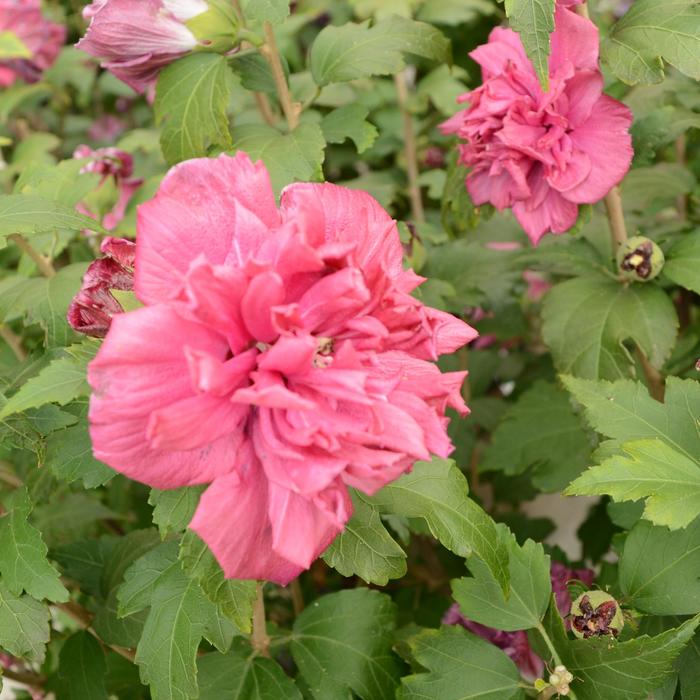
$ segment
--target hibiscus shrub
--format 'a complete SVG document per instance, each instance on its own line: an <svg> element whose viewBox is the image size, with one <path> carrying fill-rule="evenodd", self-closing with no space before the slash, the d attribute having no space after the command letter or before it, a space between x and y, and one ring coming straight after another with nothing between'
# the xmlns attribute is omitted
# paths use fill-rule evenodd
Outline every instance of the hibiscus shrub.
<svg viewBox="0 0 700 700"><path fill-rule="evenodd" d="M700 4L695 0L158 0L0 0L0 660L3 697L66 700L367 700L575 698L579 700L700 700L700 138Z"/></svg>

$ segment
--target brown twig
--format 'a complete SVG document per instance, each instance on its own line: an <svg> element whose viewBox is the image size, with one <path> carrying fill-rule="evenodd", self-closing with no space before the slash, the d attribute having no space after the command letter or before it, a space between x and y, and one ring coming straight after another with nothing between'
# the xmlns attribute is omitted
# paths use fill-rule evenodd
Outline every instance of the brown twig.
<svg viewBox="0 0 700 700"><path fill-rule="evenodd" d="M268 98L264 93L259 92L255 92L254 95L258 108L265 122L270 126L275 126L276 120Z"/></svg>
<svg viewBox="0 0 700 700"><path fill-rule="evenodd" d="M413 123L413 117L408 107L408 91L405 72L394 75L399 107L402 113L404 138L404 152L409 183L409 194L413 221L419 223L425 222L425 216L420 187L418 180L419 176L417 149Z"/></svg>
<svg viewBox="0 0 700 700"><path fill-rule="evenodd" d="M15 243L25 254L32 259L43 276L50 278L54 276L56 272L50 260L41 254L20 234L11 234L7 238Z"/></svg>
<svg viewBox="0 0 700 700"><path fill-rule="evenodd" d="M300 615L303 611L305 606L303 594L299 580L300 579L294 579L290 584L290 592L295 616Z"/></svg>
<svg viewBox="0 0 700 700"><path fill-rule="evenodd" d="M135 654L132 650L116 645L109 644L103 641L91 626L92 618L92 614L73 600L66 603L58 603L53 606L61 610L75 621L84 629L94 637L102 646L110 649L124 658L135 663Z"/></svg>
<svg viewBox="0 0 700 700"><path fill-rule="evenodd" d="M637 346L637 356L643 370L648 386L650 394L653 398L660 402L664 402L665 390L665 385L663 375L655 368L651 364L647 357L641 349Z"/></svg>
<svg viewBox="0 0 700 700"><path fill-rule="evenodd" d="M5 678L34 688L42 688L46 681L46 677L40 674L35 673L31 671L17 671L3 667L1 675Z"/></svg>
<svg viewBox="0 0 700 700"><path fill-rule="evenodd" d="M625 222L621 196L619 188L616 186L607 194L604 200L605 204L614 246L614 253L616 253L618 248L626 242L628 237Z"/></svg>
<svg viewBox="0 0 700 700"><path fill-rule="evenodd" d="M269 653L270 639L267 633L263 586L263 582L256 582L256 599L254 603L251 640L251 644L253 648L259 655L269 657Z"/></svg>
<svg viewBox="0 0 700 700"><path fill-rule="evenodd" d="M278 98L286 119L290 131L293 131L298 125L301 112L301 105L293 101L291 95L282 64L272 25L270 22L264 22L263 27L265 39L265 44L260 47L260 51L269 63L277 90Z"/></svg>
<svg viewBox="0 0 700 700"><path fill-rule="evenodd" d="M21 337L17 335L6 325L0 325L0 336L8 345L19 362L23 362L27 359L27 355L22 346L22 341Z"/></svg>

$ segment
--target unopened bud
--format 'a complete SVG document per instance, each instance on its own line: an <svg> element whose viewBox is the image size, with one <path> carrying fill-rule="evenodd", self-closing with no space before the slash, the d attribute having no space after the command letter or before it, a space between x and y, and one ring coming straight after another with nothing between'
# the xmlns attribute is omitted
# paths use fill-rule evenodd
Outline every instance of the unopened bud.
<svg viewBox="0 0 700 700"><path fill-rule="evenodd" d="M645 237L634 236L620 246L617 255L618 266L621 274L624 278L634 281L647 282L658 276L664 266L665 258L663 253L657 244Z"/></svg>
<svg viewBox="0 0 700 700"><path fill-rule="evenodd" d="M581 595L573 602L570 613L572 629L576 637L586 639L593 636L610 636L617 637L624 625L624 619L619 605L613 597L602 591L589 591Z"/></svg>

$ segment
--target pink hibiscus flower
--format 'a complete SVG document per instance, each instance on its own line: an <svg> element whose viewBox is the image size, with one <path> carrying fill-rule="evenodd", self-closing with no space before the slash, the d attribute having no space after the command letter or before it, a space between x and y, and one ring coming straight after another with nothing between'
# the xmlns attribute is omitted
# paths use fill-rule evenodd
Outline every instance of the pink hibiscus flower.
<svg viewBox="0 0 700 700"><path fill-rule="evenodd" d="M78 42L77 47L92 55L102 59L102 66L138 92L143 93L154 83L160 70L170 63L185 55L196 47L198 42L192 31L186 26L186 22L209 10L206 0L93 0L92 4L84 9L83 14L90 22L86 35Z"/></svg>
<svg viewBox="0 0 700 700"><path fill-rule="evenodd" d="M348 485L371 494L432 454L447 456L453 449L446 432L445 407L467 412L459 391L465 372L443 373L430 361L469 342L477 333L454 316L424 306L409 293L424 280L402 268L402 250L396 224L370 195L329 184L294 184L284 190L278 210L265 167L242 154L187 161L170 170L154 199L139 208L134 290L146 307L115 316L103 346L89 368L91 433L95 456L126 475L161 489L209 483L190 526L208 543L229 577L266 579L286 584L323 552L352 515Z"/></svg>
<svg viewBox="0 0 700 700"><path fill-rule="evenodd" d="M97 205L92 201L90 196L84 201L78 204L76 209L85 215L101 222L104 228L109 231L114 231L124 218L129 203L135 193L143 183L143 179L133 177L133 157L125 151L111 147L94 150L86 145L81 145L73 152L73 157L77 159L89 159L88 163L82 168L81 172L88 173L96 173L102 176L98 189L99 191L110 179L116 187L115 197L116 201L110 201L111 210L104 212L98 211L103 204L101 196L96 192Z"/></svg>
<svg viewBox="0 0 700 700"><path fill-rule="evenodd" d="M619 102L603 94L603 79L598 67L599 32L591 21L562 6L556 9L556 28L551 37L552 52L549 61L550 89L545 94L516 32L499 27L492 31L488 42L469 54L482 68L484 85L458 99L470 105L442 125L443 133L457 135L467 142L459 145L460 161L471 168L465 184L476 205L490 203L500 210L510 207L534 245L547 232L561 233L571 228L577 220L578 204L598 202L623 178L629 168L633 154L629 129L632 119L630 111Z"/></svg>
<svg viewBox="0 0 700 700"><path fill-rule="evenodd" d="M66 39L66 30L64 26L49 21L42 15L40 0L0 0L0 32L12 32L18 37L31 54L29 58L7 59L0 61L0 87L8 87L19 79L29 83L38 81L43 71L53 65Z"/></svg>

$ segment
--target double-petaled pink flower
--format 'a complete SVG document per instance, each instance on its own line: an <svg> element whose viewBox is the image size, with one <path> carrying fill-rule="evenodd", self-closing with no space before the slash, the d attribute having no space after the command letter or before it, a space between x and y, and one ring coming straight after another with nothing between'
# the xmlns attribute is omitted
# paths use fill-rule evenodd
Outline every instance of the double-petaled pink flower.
<svg viewBox="0 0 700 700"><path fill-rule="evenodd" d="M43 71L53 65L65 41L66 35L66 27L47 20L42 14L40 0L0 0L0 32L10 32L16 35L31 55L27 57L0 60L0 87L8 87L19 79L30 83L39 80Z"/></svg>
<svg viewBox="0 0 700 700"><path fill-rule="evenodd" d="M395 223L370 195L329 184L294 184L284 190L278 210L265 167L242 154L184 162L170 171L155 198L139 208L134 290L146 307L115 316L103 346L88 369L92 389L90 423L95 456L126 475L160 489L210 483L190 525L211 547L229 577L267 579L285 584L313 562L343 528L352 513L348 485L371 494L432 454L447 456L453 448L446 433L446 406L466 412L460 393L464 372L442 373L432 361L461 347L475 336L473 329L454 316L426 307L410 294L423 280L402 267L402 249Z"/></svg>
<svg viewBox="0 0 700 700"><path fill-rule="evenodd" d="M185 23L209 10L206 0L94 0L82 13L90 22L86 35L77 43L77 47L102 60L102 66L138 92L143 92L153 84L162 68L193 50L197 45L197 39Z"/></svg>
<svg viewBox="0 0 700 700"><path fill-rule="evenodd" d="M571 228L577 220L579 204L598 202L626 175L633 155L629 130L632 119L630 111L619 102L603 94L603 79L598 67L599 36L595 24L560 5L555 12L556 28L551 37L551 54L549 60L549 90L544 92L518 35L510 29L495 28L487 42L469 54L482 67L483 85L459 98L467 107L442 125L443 133L455 133L466 142L459 145L461 161L471 169L465 184L476 205L490 203L500 210L510 208L534 244L547 232L561 233Z"/></svg>

